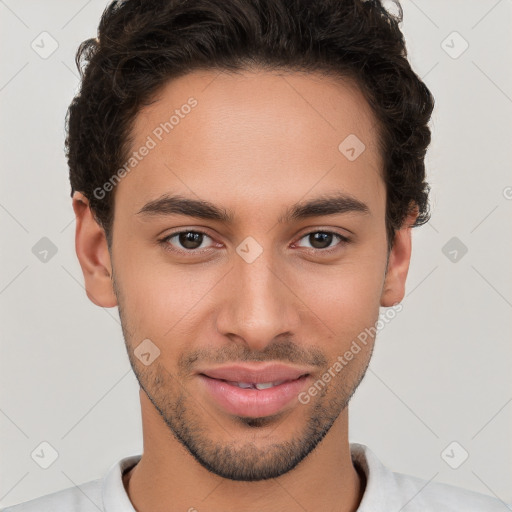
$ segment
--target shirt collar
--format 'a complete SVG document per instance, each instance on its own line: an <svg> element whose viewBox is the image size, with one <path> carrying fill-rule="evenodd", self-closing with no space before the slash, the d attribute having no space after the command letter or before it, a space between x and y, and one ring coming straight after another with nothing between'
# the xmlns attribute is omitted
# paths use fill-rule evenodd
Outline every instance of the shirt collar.
<svg viewBox="0 0 512 512"><path fill-rule="evenodd" d="M352 461L366 477L366 484L364 494L357 512L372 512L382 509L384 502L388 508L400 505L398 498L393 497L395 493L391 492L396 485L393 473L387 469L367 446L357 443L350 443ZM102 488L102 495L105 512L136 512L124 488L122 475L141 460L141 453L124 458L112 465L103 479Z"/></svg>
<svg viewBox="0 0 512 512"><path fill-rule="evenodd" d="M102 497L105 512L136 512L125 490L122 477L123 473L138 463L141 458L141 453L124 458L112 465L103 479L102 488Z"/></svg>

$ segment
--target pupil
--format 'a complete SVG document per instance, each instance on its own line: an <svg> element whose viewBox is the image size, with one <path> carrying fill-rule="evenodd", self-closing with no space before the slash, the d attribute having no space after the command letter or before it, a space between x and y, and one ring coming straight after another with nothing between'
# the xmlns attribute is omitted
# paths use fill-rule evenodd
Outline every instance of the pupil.
<svg viewBox="0 0 512 512"><path fill-rule="evenodd" d="M202 239L201 241L202 234L193 232L188 232L179 234L179 240L183 247L190 249L195 249L201 245ZM198 242L199 239L199 244Z"/></svg>
<svg viewBox="0 0 512 512"><path fill-rule="evenodd" d="M202 234L195 232L187 232L179 234L179 240L183 247L190 249L194 249L200 246L202 241ZM327 247L331 244L333 235L329 233L323 232L318 232L310 235L310 241L311 245L315 248L323 248Z"/></svg>
<svg viewBox="0 0 512 512"><path fill-rule="evenodd" d="M311 245L315 248L324 248L329 246L332 241L332 234L324 232L318 232L311 235L310 236L310 241ZM319 241L320 245L318 247L318 243Z"/></svg>

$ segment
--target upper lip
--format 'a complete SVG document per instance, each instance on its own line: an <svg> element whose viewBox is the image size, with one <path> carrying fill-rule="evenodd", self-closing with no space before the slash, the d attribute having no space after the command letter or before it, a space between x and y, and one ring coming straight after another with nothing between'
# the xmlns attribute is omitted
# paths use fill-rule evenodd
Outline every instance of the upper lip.
<svg viewBox="0 0 512 512"><path fill-rule="evenodd" d="M294 380L311 372L306 368L298 368L280 364L273 363L265 365L261 364L253 365L229 365L202 370L199 373L212 378L235 382L252 383L264 383L282 381Z"/></svg>

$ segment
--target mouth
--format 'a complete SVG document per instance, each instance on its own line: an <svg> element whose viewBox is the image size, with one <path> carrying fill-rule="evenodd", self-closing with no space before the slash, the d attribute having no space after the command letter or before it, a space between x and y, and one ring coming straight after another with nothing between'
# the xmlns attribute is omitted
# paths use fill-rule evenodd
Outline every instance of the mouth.
<svg viewBox="0 0 512 512"><path fill-rule="evenodd" d="M297 402L299 393L305 388L310 379L310 373L302 374L296 378L254 382L236 381L212 377L200 372L199 377L206 392L216 405L220 407L223 411L236 416L257 418L276 414L292 403Z"/></svg>
<svg viewBox="0 0 512 512"><path fill-rule="evenodd" d="M273 388L289 382L293 382L298 379L292 379L280 380L272 382L256 382L258 383L250 382L243 382L231 381L223 379L216 379L227 383L228 384L244 389L254 389L261 390ZM301 376L300 375L299 379L306 376L309 374L305 374ZM212 378L205 374L201 374L208 378Z"/></svg>

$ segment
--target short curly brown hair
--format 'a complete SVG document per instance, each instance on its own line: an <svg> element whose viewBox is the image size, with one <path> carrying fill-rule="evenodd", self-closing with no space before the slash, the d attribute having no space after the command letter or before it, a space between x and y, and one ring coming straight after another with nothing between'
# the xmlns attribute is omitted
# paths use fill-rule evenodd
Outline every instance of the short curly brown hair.
<svg viewBox="0 0 512 512"><path fill-rule="evenodd" d="M70 170L71 194L80 190L88 199L95 218L104 230L111 248L114 204L114 190L100 199L93 192L105 184L130 156L131 131L136 115L169 80L198 69L238 71L254 67L324 73L354 79L370 105L379 126L379 146L384 162L383 175L386 187L386 225L388 249L392 247L395 233L414 209L419 212L413 227L423 224L430 219L428 195L430 188L426 181L424 159L432 135L428 125L434 105L432 93L410 67L404 39L399 27L404 15L400 4L395 0L398 11L395 15L384 8L380 0L127 0L113 2L104 10L98 29L98 37L85 40L77 50L76 63L81 75L80 90L70 105L66 117L66 154Z"/></svg>

